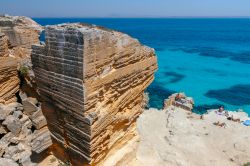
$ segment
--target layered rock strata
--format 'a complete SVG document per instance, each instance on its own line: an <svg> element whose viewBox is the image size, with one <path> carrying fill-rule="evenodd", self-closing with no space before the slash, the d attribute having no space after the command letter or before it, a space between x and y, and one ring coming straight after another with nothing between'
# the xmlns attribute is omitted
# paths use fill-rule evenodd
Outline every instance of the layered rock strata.
<svg viewBox="0 0 250 166"><path fill-rule="evenodd" d="M0 16L0 32L4 33L7 36L10 43L11 47L19 47L26 48L30 49L32 44L35 44L40 42L39 39L39 35L42 30L42 27L30 18L21 16L13 16L3 15L5 16Z"/></svg>
<svg viewBox="0 0 250 166"><path fill-rule="evenodd" d="M7 38L4 33L0 33L0 57L4 57L8 56L8 43Z"/></svg>
<svg viewBox="0 0 250 166"><path fill-rule="evenodd" d="M151 83L154 77L154 73L157 68L157 60L153 49L141 45L137 40L119 32L109 30L94 26L79 24L63 24L55 26L48 26L45 28L46 40L45 45L34 45L32 52L32 61L37 83L42 97L44 101L42 105L43 110L48 122L48 126L56 143L63 148L70 161L74 165L83 165L87 164L94 165L102 160L111 149L117 148L136 134L135 129L135 122L137 118L141 113L143 109L143 92L147 86Z"/></svg>
<svg viewBox="0 0 250 166"><path fill-rule="evenodd" d="M16 94L19 90L19 83L20 83L17 70L17 60L11 57L0 57L0 103L4 104L8 104L17 100L16 95Z"/></svg>
<svg viewBox="0 0 250 166"><path fill-rule="evenodd" d="M31 50L31 45L40 43L39 38L40 32L42 31L42 27L31 19L27 17L19 16L12 16L4 15L0 17L0 57L7 57L7 58L0 58L1 68L9 68L9 63L13 64L12 61L15 61L9 57L12 57L16 59L16 66L15 69L20 71L22 81L21 88L25 87L24 91L34 91L35 85L34 81L32 81L33 77L31 66L30 56ZM8 84L12 82L4 82L7 78L12 76L12 72L8 75L9 70L4 72L0 73L0 77L6 78L0 80L0 89L6 89L0 92L4 93L7 89L11 95L16 93L16 88L11 89L6 87L4 84ZM14 82L11 85L17 82L16 81L12 81ZM37 97L37 95L33 95L33 97ZM0 96L0 100L2 100L2 96Z"/></svg>
<svg viewBox="0 0 250 166"><path fill-rule="evenodd" d="M32 153L34 154L39 153L49 148L52 144L52 142L45 117L43 116L40 104L36 98L32 98L29 96L37 96L30 93L36 90L32 83L32 74L30 56L31 48L31 44L39 43L38 37L41 26L37 24L29 18L14 16L15 17L7 16L0 16L0 155L1 163L4 165L31 165L30 157Z"/></svg>

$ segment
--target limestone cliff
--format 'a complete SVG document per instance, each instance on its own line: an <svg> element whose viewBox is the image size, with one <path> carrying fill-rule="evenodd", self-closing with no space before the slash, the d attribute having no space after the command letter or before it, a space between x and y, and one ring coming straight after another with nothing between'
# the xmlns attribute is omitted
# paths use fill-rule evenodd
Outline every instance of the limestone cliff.
<svg viewBox="0 0 250 166"><path fill-rule="evenodd" d="M25 17L11 16L0 16L0 158L3 165L10 165L11 163L25 165L32 165L30 158L31 154L39 153L47 149L52 143L46 120L42 113L40 103L37 99L30 97L31 95L27 89L33 89L35 92L35 87L29 88L22 88L32 85L27 83L27 81L32 73L30 69L31 63L30 59L31 45L39 43L38 38L41 26L30 19ZM8 161L8 164L3 164Z"/></svg>
<svg viewBox="0 0 250 166"><path fill-rule="evenodd" d="M0 57L4 57L8 56L8 45L7 38L4 33L0 33Z"/></svg>
<svg viewBox="0 0 250 166"><path fill-rule="evenodd" d="M3 15L5 16L0 16L0 32L4 33L7 36L10 43L11 47L21 47L30 49L32 44L39 43L39 34L42 29L42 27L31 19L27 17L19 16L13 16Z"/></svg>
<svg viewBox="0 0 250 166"><path fill-rule="evenodd" d="M48 125L55 142L63 148L71 163L75 165L83 165L87 164L94 165L102 160L111 149L120 146L135 135L135 123L137 118L141 113L143 109L143 92L148 85L152 82L157 66L157 60L153 49L142 45L136 40L122 33L94 26L79 24L61 24L63 25L49 26L45 27L46 40L45 45L34 45L32 52L32 61L37 83L42 97L44 99L42 107L48 122Z"/></svg>
<svg viewBox="0 0 250 166"><path fill-rule="evenodd" d="M19 90L19 84L20 82L18 77L17 66L17 62L14 58L10 57L0 57L0 103L4 104L8 104L17 100L15 95Z"/></svg>

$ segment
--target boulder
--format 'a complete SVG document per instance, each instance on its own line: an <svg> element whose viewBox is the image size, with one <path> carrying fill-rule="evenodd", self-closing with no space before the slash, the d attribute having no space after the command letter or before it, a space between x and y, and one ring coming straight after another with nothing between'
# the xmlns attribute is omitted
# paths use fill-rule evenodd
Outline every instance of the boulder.
<svg viewBox="0 0 250 166"><path fill-rule="evenodd" d="M13 116L17 118L21 118L23 114L22 111L14 111Z"/></svg>
<svg viewBox="0 0 250 166"><path fill-rule="evenodd" d="M10 159L2 158L0 158L0 166L18 166L18 164L14 161Z"/></svg>
<svg viewBox="0 0 250 166"><path fill-rule="evenodd" d="M19 91L19 95L22 101L28 98L26 93L21 90Z"/></svg>
<svg viewBox="0 0 250 166"><path fill-rule="evenodd" d="M31 154L31 150L30 146L27 145L22 143L20 143L17 145L18 151L18 153L17 153L13 155L12 154L12 159L15 161L19 161L19 163L23 163L25 160L29 159L32 153Z"/></svg>
<svg viewBox="0 0 250 166"><path fill-rule="evenodd" d="M17 102L12 102L14 103L11 103L5 106L8 108L14 109L14 111L22 111L23 109L23 108L22 104Z"/></svg>
<svg viewBox="0 0 250 166"><path fill-rule="evenodd" d="M6 134L7 132L6 128L4 126L3 127L1 123L0 125L0 134Z"/></svg>
<svg viewBox="0 0 250 166"><path fill-rule="evenodd" d="M2 124L6 126L10 132L11 131L14 135L18 135L20 133L22 126L21 121L19 119L12 115L9 115Z"/></svg>
<svg viewBox="0 0 250 166"><path fill-rule="evenodd" d="M36 129L40 129L45 126L47 125L47 123L46 119L43 114L41 109L39 109L39 110L33 113L30 117L31 120L33 125Z"/></svg>
<svg viewBox="0 0 250 166"><path fill-rule="evenodd" d="M10 140L15 136L10 132L6 134L0 139L0 156L2 156L4 154L5 150L8 146L10 144Z"/></svg>
<svg viewBox="0 0 250 166"><path fill-rule="evenodd" d="M0 120L4 120L7 116L14 113L16 114L20 114L20 113L23 109L22 105L20 103L14 102L6 105L0 104ZM17 113L14 112L17 111Z"/></svg>
<svg viewBox="0 0 250 166"><path fill-rule="evenodd" d="M21 123L23 127L31 128L32 126L32 122L27 115L23 114L21 119L20 120Z"/></svg>
<svg viewBox="0 0 250 166"><path fill-rule="evenodd" d="M12 157L16 154L20 152L20 151L17 145L15 146L10 146L5 149L5 153L3 157L6 158L13 159ZM17 158L16 160L14 159L14 161L17 161Z"/></svg>
<svg viewBox="0 0 250 166"><path fill-rule="evenodd" d="M1 107L0 105L0 120L5 120L7 116L8 116L14 112L15 108L11 107L6 107L2 105Z"/></svg>
<svg viewBox="0 0 250 166"><path fill-rule="evenodd" d="M47 127L45 127L39 130L37 130L34 132L32 142L31 141L32 151L33 151L37 153L40 153L45 150L52 145L52 141L50 135L50 133Z"/></svg>
<svg viewBox="0 0 250 166"><path fill-rule="evenodd" d="M31 116L34 112L38 111L38 107L37 106L38 102L36 98L29 97L24 100L22 102L24 110L24 111L23 113L29 116Z"/></svg>
<svg viewBox="0 0 250 166"><path fill-rule="evenodd" d="M163 109L167 109L168 107L173 106L179 107L183 109L188 111L192 111L194 106L194 101L192 97L188 97L184 94L186 93L175 93L171 95L166 99L164 101L164 105Z"/></svg>

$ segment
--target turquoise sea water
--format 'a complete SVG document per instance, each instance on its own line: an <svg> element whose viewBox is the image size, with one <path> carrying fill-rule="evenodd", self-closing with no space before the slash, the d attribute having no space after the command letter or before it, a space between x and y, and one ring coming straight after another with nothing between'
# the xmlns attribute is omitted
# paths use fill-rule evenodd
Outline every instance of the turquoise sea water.
<svg viewBox="0 0 250 166"><path fill-rule="evenodd" d="M196 105L195 110L201 113L210 108L217 108L221 105L225 105L226 109L235 110L240 108L249 113L250 113L250 19L165 19L93 19L71 18L34 18L37 22L43 25L47 25L68 22L81 22L94 24L103 26L126 33L138 39L144 44L156 49L159 64L159 68L154 81L147 90L150 96L150 107L162 108L163 100L168 97L171 93L178 92L184 92L189 96L193 97Z"/></svg>

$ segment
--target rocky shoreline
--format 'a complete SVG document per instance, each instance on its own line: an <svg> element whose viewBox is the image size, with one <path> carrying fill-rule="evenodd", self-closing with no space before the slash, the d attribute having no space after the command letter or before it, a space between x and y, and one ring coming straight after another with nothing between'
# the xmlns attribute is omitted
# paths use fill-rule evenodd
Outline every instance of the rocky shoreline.
<svg viewBox="0 0 250 166"><path fill-rule="evenodd" d="M137 40L125 34L93 25L88 25L80 23L70 24L63 24L43 27L27 17L13 16L0 16L0 138L0 165L14 166L18 165L27 166L56 166L62 162L76 166L89 165L115 166L164 165L209 165L227 166L242 165L250 161L250 128L241 123L250 119L245 112L235 112L223 110L209 110L207 114L201 115L193 113L194 101L183 93L177 93L170 96L164 101L164 108L160 110L153 109L145 110L148 98L144 91L154 79L154 74L157 69L157 60L154 49L144 46ZM42 30L45 30L46 38L45 43L39 41L39 36ZM33 160L39 158L38 162Z"/></svg>
<svg viewBox="0 0 250 166"><path fill-rule="evenodd" d="M136 156L139 161L146 165L204 165L211 166L209 165L227 166L242 165L250 161L250 131L249 127L243 125L243 124L229 120L223 115L219 115L215 112L218 110L213 110L206 114L205 113L201 119L201 116L184 110L181 108L171 106L163 110L157 110L153 109L147 110L141 115L138 121L138 129L141 140ZM233 115L243 121L249 118L245 112L233 112L229 111L229 114ZM216 125L217 122L227 124L223 127Z"/></svg>
<svg viewBox="0 0 250 166"><path fill-rule="evenodd" d="M250 162L250 128L242 124L245 120L249 120L250 118L245 112L239 111L228 111L226 110L221 113L217 113L219 109L212 110L208 110L206 114L201 115L194 113L190 110L194 102L191 98L187 97L182 93L178 96L182 99L184 106L174 103L177 94L173 94L165 100L164 108L161 111L153 108L146 110L141 114L137 122L137 129L139 138L136 140L132 140L120 150L116 151L116 155L111 156L105 163L105 166L113 165L111 166L120 165L138 166L143 165L149 166L154 165L169 165L173 166L186 165L201 165L208 166L212 165L219 166L234 166L243 165ZM124 156L126 156L131 159L128 162ZM233 117L233 119L240 119L234 121L229 117Z"/></svg>

